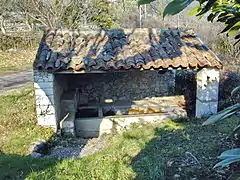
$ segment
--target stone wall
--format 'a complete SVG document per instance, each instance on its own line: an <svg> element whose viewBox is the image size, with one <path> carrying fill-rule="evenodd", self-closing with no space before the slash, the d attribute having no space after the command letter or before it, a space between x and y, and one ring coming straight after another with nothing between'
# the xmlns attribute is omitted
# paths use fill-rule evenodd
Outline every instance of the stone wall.
<svg viewBox="0 0 240 180"><path fill-rule="evenodd" d="M187 97L183 89L186 84L183 83L186 79L177 78L176 71L129 71L114 73L115 72L101 73L75 74L61 73L54 74L41 71L34 71L34 82L36 101L36 108L38 124L44 126L50 126L56 129L58 124L62 125L64 132L73 135L75 128L74 122L77 109L77 104L85 104L106 102L106 100L113 102L120 100L134 102L147 98L151 98L184 94L186 101ZM215 69L203 69L193 73L191 81L195 81L189 89L194 94L196 101L196 117L200 117L217 112L218 100L219 71ZM65 114L71 114L63 121L63 117L65 117ZM176 82L184 85L182 86L176 86ZM74 108L70 109L68 108L74 103ZM97 117L103 117L102 115Z"/></svg>
<svg viewBox="0 0 240 180"><path fill-rule="evenodd" d="M57 129L57 122L59 121L58 116L59 118L59 110L60 98L63 91L62 86L58 84L58 83L55 79L53 74L51 73L39 71L34 70L34 86L35 90L36 106L36 112L38 124L44 126L49 126L53 128L53 129Z"/></svg>
<svg viewBox="0 0 240 180"><path fill-rule="evenodd" d="M102 102L107 99L110 99L114 101L119 100L140 100L144 98L149 97L169 96L174 94L175 88L175 75L174 71L161 72L155 71L132 71L128 72L113 73L99 74L86 74L70 75L66 76L68 84L69 91L73 91L77 88L79 88L80 100L85 101L85 103L92 102Z"/></svg>
<svg viewBox="0 0 240 180"><path fill-rule="evenodd" d="M179 95L184 95L185 101L185 106L189 118L190 117L195 117L195 113L196 97L196 89L197 85L196 80L196 75L197 71L195 70L178 70L177 72L176 70L176 75L175 82L176 80L175 86L176 94Z"/></svg>

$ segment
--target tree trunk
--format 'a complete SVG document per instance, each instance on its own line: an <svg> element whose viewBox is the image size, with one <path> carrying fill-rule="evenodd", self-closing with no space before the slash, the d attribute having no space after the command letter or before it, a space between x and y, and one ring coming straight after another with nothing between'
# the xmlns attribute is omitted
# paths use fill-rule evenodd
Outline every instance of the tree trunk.
<svg viewBox="0 0 240 180"><path fill-rule="evenodd" d="M6 30L4 24L4 20L5 20L3 16L1 14L0 17L0 28L2 33L5 34L6 34Z"/></svg>

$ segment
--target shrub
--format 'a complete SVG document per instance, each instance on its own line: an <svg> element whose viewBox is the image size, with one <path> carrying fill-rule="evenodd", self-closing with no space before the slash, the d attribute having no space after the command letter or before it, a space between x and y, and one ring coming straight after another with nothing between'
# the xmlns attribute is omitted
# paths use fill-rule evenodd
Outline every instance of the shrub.
<svg viewBox="0 0 240 180"><path fill-rule="evenodd" d="M38 45L40 34L39 32L19 32L17 33L13 33L8 35L0 34L0 50L5 51L11 49L25 49L34 48L38 46Z"/></svg>

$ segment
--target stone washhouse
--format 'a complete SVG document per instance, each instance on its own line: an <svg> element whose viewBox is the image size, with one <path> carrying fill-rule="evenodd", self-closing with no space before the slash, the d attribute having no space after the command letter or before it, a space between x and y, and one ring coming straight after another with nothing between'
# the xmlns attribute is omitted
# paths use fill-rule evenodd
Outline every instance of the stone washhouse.
<svg viewBox="0 0 240 180"><path fill-rule="evenodd" d="M110 133L115 130L120 130L127 127L130 123L137 122L143 122L147 123L151 122L167 120L186 116L186 112L184 108L184 98L175 92L176 80L176 71L184 69L188 69L196 72L196 87L191 90L196 92L195 116L200 118L217 112L218 105L219 70L223 66L217 57L200 39L197 35L192 32L187 32L176 29L164 29L142 28L140 29L118 29L87 31L63 29L53 29L45 30L38 50L34 64L34 83L36 102L36 111L38 124L44 126L50 126L56 130L60 129L63 134L84 137L95 137L105 133Z"/></svg>

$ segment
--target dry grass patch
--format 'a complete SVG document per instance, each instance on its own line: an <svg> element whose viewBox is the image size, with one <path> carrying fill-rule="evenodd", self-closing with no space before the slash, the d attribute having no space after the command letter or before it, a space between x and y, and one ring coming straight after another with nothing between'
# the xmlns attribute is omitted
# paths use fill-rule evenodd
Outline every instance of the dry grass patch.
<svg viewBox="0 0 240 180"><path fill-rule="evenodd" d="M19 71L27 69L31 69L35 58L36 53L36 49L29 49L25 50L7 51L0 51L0 72L4 73L8 72Z"/></svg>

